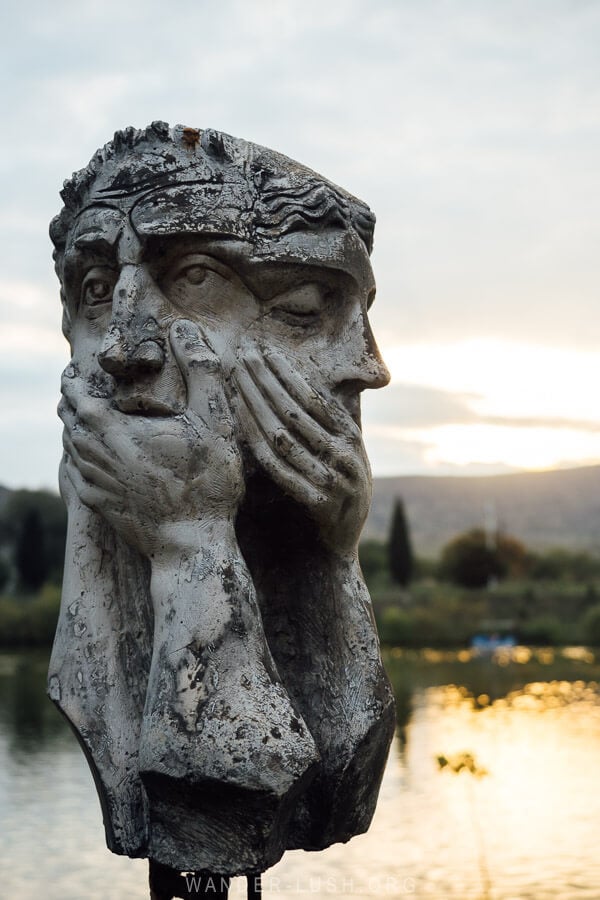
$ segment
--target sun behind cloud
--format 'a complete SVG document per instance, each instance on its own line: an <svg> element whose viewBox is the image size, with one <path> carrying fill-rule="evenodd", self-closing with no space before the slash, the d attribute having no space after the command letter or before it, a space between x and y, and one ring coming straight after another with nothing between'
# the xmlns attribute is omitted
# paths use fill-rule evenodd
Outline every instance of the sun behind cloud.
<svg viewBox="0 0 600 900"><path fill-rule="evenodd" d="M365 430L375 466L384 475L399 470L394 460L406 455L406 447L419 448L412 470L440 474L458 467L465 474L516 469L540 469L600 462L600 423L595 386L600 382L600 359L598 354L483 338L444 344L422 344L382 348L393 378L387 396L365 396Z"/></svg>

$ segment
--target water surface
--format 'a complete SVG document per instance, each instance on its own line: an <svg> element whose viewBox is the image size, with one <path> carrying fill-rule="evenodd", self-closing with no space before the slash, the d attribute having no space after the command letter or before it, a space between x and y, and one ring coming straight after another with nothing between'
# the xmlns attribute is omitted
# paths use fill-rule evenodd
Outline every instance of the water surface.
<svg viewBox="0 0 600 900"><path fill-rule="evenodd" d="M576 648L560 652L520 649L494 659L475 659L466 651L455 653L391 651L385 660L396 691L399 725L388 763L375 819L368 834L318 854L291 852L264 877L264 900L310 897L412 897L445 900L597 900L600 895L600 855L596 847L600 816L600 666L591 652ZM147 863L115 857L105 849L99 806L87 766L72 734L44 695L45 654L0 654L0 896L25 900L147 900ZM242 880L234 880L230 897L244 897Z"/></svg>

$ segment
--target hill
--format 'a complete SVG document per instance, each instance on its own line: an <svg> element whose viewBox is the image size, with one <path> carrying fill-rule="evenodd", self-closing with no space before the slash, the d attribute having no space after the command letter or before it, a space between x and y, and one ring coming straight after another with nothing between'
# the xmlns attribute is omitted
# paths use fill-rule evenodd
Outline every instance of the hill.
<svg viewBox="0 0 600 900"><path fill-rule="evenodd" d="M405 505L415 550L421 556L435 556L446 542L461 531L494 523L532 548L539 550L558 547L589 551L600 555L600 465L580 468L479 477L407 476L374 479L373 502L362 538L386 539L394 498L401 497Z"/></svg>
<svg viewBox="0 0 600 900"><path fill-rule="evenodd" d="M404 501L415 551L421 556L435 556L446 542L462 531L495 523L533 549L560 547L588 551L600 556L600 465L580 468L479 477L437 476L404 476L374 479L372 507L363 533L363 539L386 540L394 498L401 497ZM0 486L0 511L5 505L12 491Z"/></svg>

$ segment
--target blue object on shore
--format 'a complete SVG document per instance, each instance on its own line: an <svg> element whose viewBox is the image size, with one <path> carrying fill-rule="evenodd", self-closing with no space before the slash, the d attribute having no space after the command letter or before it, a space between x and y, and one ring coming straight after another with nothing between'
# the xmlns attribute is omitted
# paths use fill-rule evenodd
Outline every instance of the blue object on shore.
<svg viewBox="0 0 600 900"><path fill-rule="evenodd" d="M509 649L515 647L517 642L513 635L477 635L472 638L471 645L472 649L482 653L493 653L497 650L502 649Z"/></svg>

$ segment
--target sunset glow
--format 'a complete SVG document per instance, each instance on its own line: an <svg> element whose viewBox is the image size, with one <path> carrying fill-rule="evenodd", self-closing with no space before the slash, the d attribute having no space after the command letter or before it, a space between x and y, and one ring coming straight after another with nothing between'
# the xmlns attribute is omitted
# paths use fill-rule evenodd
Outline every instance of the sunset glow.
<svg viewBox="0 0 600 900"><path fill-rule="evenodd" d="M423 426L418 423L369 423L368 398L366 420L367 439L375 446L388 445L387 457L393 459L393 442L421 446L424 463L431 472L455 466L465 470L477 465L500 471L510 468L531 470L600 462L600 424L596 386L600 383L600 356L596 353L490 339L474 339L446 344L425 344L387 347L383 352L392 376L390 389L426 389L433 398L452 399L455 417ZM402 392L392 413L402 422Z"/></svg>

